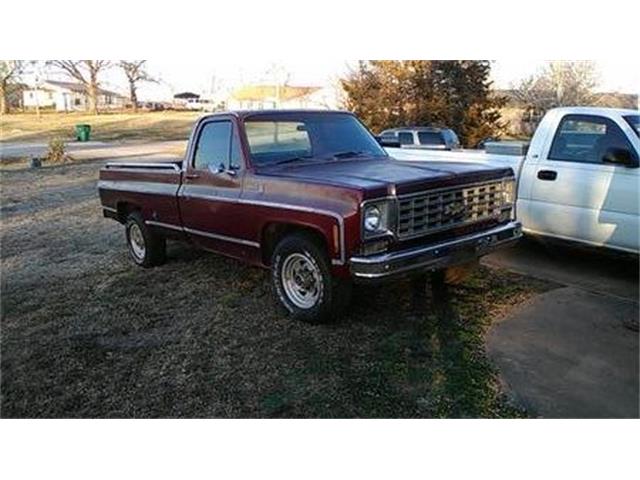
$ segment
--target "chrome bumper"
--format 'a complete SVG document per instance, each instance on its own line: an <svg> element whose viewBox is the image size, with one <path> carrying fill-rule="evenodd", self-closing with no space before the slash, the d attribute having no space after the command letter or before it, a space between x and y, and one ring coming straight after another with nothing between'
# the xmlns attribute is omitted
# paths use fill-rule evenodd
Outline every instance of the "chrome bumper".
<svg viewBox="0 0 640 480"><path fill-rule="evenodd" d="M382 279L393 275L407 273L417 270L436 270L459 264L466 263L500 248L516 242L523 235L520 222L510 222L510 223L486 230L443 242L402 251L381 254L364 257L350 257L351 274L355 279L370 280Z"/></svg>

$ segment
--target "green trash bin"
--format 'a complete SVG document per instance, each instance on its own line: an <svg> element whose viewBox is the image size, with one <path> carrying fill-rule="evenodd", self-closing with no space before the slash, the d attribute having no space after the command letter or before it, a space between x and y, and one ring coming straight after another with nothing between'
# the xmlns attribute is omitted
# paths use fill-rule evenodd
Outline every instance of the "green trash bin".
<svg viewBox="0 0 640 480"><path fill-rule="evenodd" d="M87 124L79 124L75 126L76 140L82 142L90 141L89 140L90 138L91 126Z"/></svg>

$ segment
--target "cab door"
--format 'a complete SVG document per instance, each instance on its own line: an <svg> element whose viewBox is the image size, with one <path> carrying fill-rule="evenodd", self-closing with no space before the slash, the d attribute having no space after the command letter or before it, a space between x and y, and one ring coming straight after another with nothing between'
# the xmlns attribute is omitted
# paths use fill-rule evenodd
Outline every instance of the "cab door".
<svg viewBox="0 0 640 480"><path fill-rule="evenodd" d="M179 196L181 214L184 227L193 242L202 248L241 258L248 256L248 249L253 248L254 242L243 237L243 211L238 202L242 188L245 169L236 119L232 117L217 117L200 124L194 136Z"/></svg>
<svg viewBox="0 0 640 480"><path fill-rule="evenodd" d="M638 156L626 135L616 123L608 118L595 115L567 114L563 117L548 147L535 166L528 215L528 230L547 235L626 250L638 251L639 208L638 187L638 169L603 162L605 154L613 148L624 148Z"/></svg>

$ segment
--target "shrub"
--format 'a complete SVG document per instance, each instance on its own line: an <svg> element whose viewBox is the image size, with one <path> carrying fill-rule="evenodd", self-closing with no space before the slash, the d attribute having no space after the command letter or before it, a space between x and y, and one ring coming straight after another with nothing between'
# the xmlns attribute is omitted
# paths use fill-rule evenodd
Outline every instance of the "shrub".
<svg viewBox="0 0 640 480"><path fill-rule="evenodd" d="M64 141L59 138L54 138L49 141L47 154L46 155L45 160L50 163L63 163L67 157L65 151L65 145Z"/></svg>

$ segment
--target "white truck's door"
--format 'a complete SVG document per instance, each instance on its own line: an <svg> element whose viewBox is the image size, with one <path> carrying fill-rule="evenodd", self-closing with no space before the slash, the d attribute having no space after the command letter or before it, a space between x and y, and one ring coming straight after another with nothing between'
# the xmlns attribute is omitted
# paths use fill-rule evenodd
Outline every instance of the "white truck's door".
<svg viewBox="0 0 640 480"><path fill-rule="evenodd" d="M625 148L637 156L636 138L632 138L624 125L620 125L611 119L600 115L566 114L560 120L555 135L549 135L543 152L530 173L531 188L527 214L526 229L531 232L634 252L639 251L639 169L605 163L601 160L609 148Z"/></svg>

